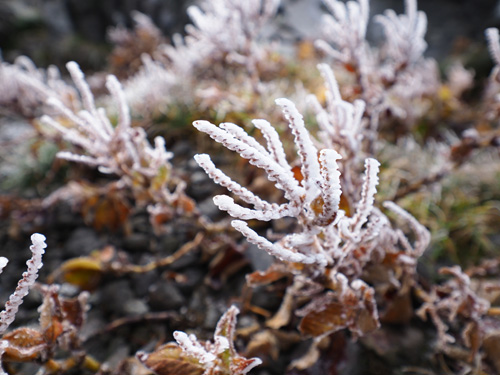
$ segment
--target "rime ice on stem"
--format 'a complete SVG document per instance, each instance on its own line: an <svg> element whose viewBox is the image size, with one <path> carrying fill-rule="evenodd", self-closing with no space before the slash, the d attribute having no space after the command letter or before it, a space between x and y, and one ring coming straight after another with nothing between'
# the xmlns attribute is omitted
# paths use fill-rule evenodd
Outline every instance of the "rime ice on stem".
<svg viewBox="0 0 500 375"><path fill-rule="evenodd" d="M42 266L42 256L45 252L47 246L45 242L46 238L41 234L36 233L31 236L32 245L30 247L32 254L31 259L27 261L27 270L23 273L22 278L19 282L14 292L10 295L9 299L6 303L4 310L0 312L0 335L3 334L14 320L19 307L22 303L25 296L26 296L38 277L38 271ZM3 257L0 257L0 268L2 271L7 263L7 259Z"/></svg>
<svg viewBox="0 0 500 375"><path fill-rule="evenodd" d="M44 104L47 97L52 96L56 97L68 107L76 108L77 104L74 100L76 96L75 89L61 78L59 70L54 66L49 66L46 70L38 69L32 61L27 56L20 56L11 64L0 61L0 85L2 89L0 93L0 105L5 106L5 108L14 107L16 111L27 117L34 117L40 115L40 109L47 110Z"/></svg>

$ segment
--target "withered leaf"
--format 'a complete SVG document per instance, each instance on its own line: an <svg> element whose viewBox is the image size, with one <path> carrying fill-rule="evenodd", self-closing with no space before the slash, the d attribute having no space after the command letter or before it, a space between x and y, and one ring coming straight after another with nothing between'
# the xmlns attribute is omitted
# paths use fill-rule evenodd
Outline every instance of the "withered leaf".
<svg viewBox="0 0 500 375"><path fill-rule="evenodd" d="M158 375L202 375L205 369L195 360L184 355L182 350L176 343L169 343L162 346L155 351L149 354L139 353L136 355L140 362L153 371Z"/></svg>
<svg viewBox="0 0 500 375"><path fill-rule="evenodd" d="M22 327L3 335L2 340L7 341L9 345L7 347L2 358L3 361L22 362L27 361L31 361L39 357L42 352L47 348L45 341L41 333L34 329Z"/></svg>
<svg viewBox="0 0 500 375"><path fill-rule="evenodd" d="M483 341L482 333L478 323L474 321L472 321L467 324L462 333L462 336L467 347L471 349L470 352L470 356L469 360L472 362L476 354L478 353Z"/></svg>
<svg viewBox="0 0 500 375"><path fill-rule="evenodd" d="M114 198L110 197L101 201L96 205L93 223L94 228L98 230L108 229L114 231L121 227L127 220L131 209L125 202L124 200L118 197Z"/></svg>
<svg viewBox="0 0 500 375"><path fill-rule="evenodd" d="M262 362L259 358L254 358L248 359L240 356L236 356L232 358L232 359L230 367L231 374L237 375L241 374L245 374L253 368L261 364Z"/></svg>
<svg viewBox="0 0 500 375"><path fill-rule="evenodd" d="M381 322L392 324L404 324L409 322L413 316L413 308L410 293L404 293L401 295L396 295L388 304L386 309L380 318Z"/></svg>
<svg viewBox="0 0 500 375"><path fill-rule="evenodd" d="M272 359L276 361L279 355L279 344L278 339L274 333L270 330L266 330L257 333L253 335L250 341L247 346L246 352L246 356L256 356L269 355Z"/></svg>
<svg viewBox="0 0 500 375"><path fill-rule="evenodd" d="M291 288L287 288L287 290L280 307L277 313L270 319L266 323L267 326L274 329L278 329L288 324L290 321L292 314L294 296Z"/></svg>
<svg viewBox="0 0 500 375"><path fill-rule="evenodd" d="M305 313L299 325L299 329L302 333L311 335L315 337L334 332L348 327L355 335L362 335L376 329L380 325L375 315L370 308L370 304L365 301L363 307L356 303L349 304L346 300L341 303L337 301L327 301L326 297L323 304L313 301L309 306L302 309Z"/></svg>
<svg viewBox="0 0 500 375"><path fill-rule="evenodd" d="M490 361L497 372L500 373L500 331L495 334L486 337L483 343L483 347L486 354L487 359Z"/></svg>
<svg viewBox="0 0 500 375"><path fill-rule="evenodd" d="M329 332L333 332L347 327L351 318L352 311L346 310L341 303L335 302L331 302L322 308L324 309L309 312L308 314L304 316L299 325L299 329L302 333L314 336L319 336Z"/></svg>
<svg viewBox="0 0 500 375"><path fill-rule="evenodd" d="M267 270L263 271L256 271L246 276L246 281L249 286L254 287L263 285L267 285L273 282L285 277L289 275L290 273L283 264L277 263L271 265Z"/></svg>

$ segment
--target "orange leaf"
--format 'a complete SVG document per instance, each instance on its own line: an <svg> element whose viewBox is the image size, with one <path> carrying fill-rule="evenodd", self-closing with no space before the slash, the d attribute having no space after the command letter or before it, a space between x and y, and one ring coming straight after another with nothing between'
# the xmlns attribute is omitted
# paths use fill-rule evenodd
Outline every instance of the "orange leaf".
<svg viewBox="0 0 500 375"><path fill-rule="evenodd" d="M255 287L262 285L267 285L271 283L287 276L290 274L286 269L283 264L273 264L265 271L256 271L246 276L246 280L249 286Z"/></svg>
<svg viewBox="0 0 500 375"><path fill-rule="evenodd" d="M47 347L46 343L41 333L36 330L22 327L15 330L4 335L1 339L8 342L8 345L2 358L5 361L22 362L34 360L40 356L42 351L46 349Z"/></svg>
<svg viewBox="0 0 500 375"><path fill-rule="evenodd" d="M292 168L292 172L295 179L302 185L302 180L303 182L304 177L299 166L295 166Z"/></svg>

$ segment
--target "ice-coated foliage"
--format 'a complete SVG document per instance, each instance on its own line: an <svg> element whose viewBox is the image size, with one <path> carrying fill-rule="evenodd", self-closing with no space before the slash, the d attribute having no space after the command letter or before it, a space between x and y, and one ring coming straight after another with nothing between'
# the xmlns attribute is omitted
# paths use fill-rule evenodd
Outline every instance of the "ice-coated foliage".
<svg viewBox="0 0 500 375"><path fill-rule="evenodd" d="M104 108L97 108L93 96L81 70L75 62L69 62L67 67L81 96L83 110L74 112L55 97L50 97L46 100L57 112L59 116L43 116L41 121L56 130L65 140L82 149L85 154L78 154L66 151L59 152L57 156L63 159L86 164L98 168L101 173L114 174L120 178L119 185L131 189L136 199L139 204L147 204L152 215L158 215L162 213L170 213L171 207L184 197L184 183L180 181L175 187L175 191L169 191L169 185L172 181L170 160L173 155L166 150L164 137L157 136L154 140L154 146L149 143L146 132L142 127L132 127L130 112L121 85L114 75L107 76L106 86L118 108L118 123L113 125ZM58 198L56 193L48 201Z"/></svg>
<svg viewBox="0 0 500 375"><path fill-rule="evenodd" d="M56 97L67 106L76 109L76 91L61 78L59 70L55 66L51 66L45 71L36 67L34 63L26 56L19 56L12 65L5 62L1 62L0 67L0 86L2 89L0 92L0 105L6 108L11 107L15 108L21 114L28 117L34 117L40 114L40 110L44 103L47 97L52 96Z"/></svg>
<svg viewBox="0 0 500 375"><path fill-rule="evenodd" d="M143 64L139 71L124 84L125 95L132 108L139 112L158 111L160 106L171 102L189 104L197 97L203 102L209 100L219 102L220 96L237 101L241 99L218 89L219 81L227 79L227 67L234 69L241 69L247 77L254 78L243 83L250 85L250 90L257 90L256 86L260 84L258 77L258 65L262 62L269 64L270 49L262 46L260 35L265 24L276 14L280 0L250 0L246 1L230 0L209 0L188 7L188 14L192 23L186 26L186 36L174 35L171 44L159 44L156 50L141 57ZM156 90L150 90L153 85Z"/></svg>
<svg viewBox="0 0 500 375"><path fill-rule="evenodd" d="M213 343L209 341L203 342L198 340L194 334L187 334L181 330L173 333L176 343L169 343L159 348L155 352L148 354L141 352L137 353L138 359L149 368L159 375L190 373L204 375L244 375L263 362L258 358L252 358L248 359L238 354L234 345L236 326L236 317L239 313L239 309L235 306L231 306L223 315L218 322L215 330Z"/></svg>
<svg viewBox="0 0 500 375"><path fill-rule="evenodd" d="M0 335L3 334L14 320L19 307L22 303L25 296L26 296L38 277L38 271L42 266L42 256L45 252L47 246L45 242L46 238L42 234L36 233L31 236L32 245L30 247L32 254L31 259L27 261L27 270L23 273L22 278L19 282L14 292L10 295L9 299L6 303L5 308L0 314ZM8 261L3 256L0 262L2 271Z"/></svg>
<svg viewBox="0 0 500 375"><path fill-rule="evenodd" d="M2 358L6 350L10 349L11 343L2 337L8 328L15 319L19 307L23 302L24 297L28 294L30 289L34 284L38 276L38 272L42 265L42 256L45 252L46 245L45 241L46 239L44 235L36 233L31 236L32 245L30 247L32 257L26 263L28 268L23 274L15 290L10 296L5 305L5 309L0 312L0 374L7 374L2 367ZM7 264L8 260L4 257L0 257L0 273ZM27 346L26 351L31 350Z"/></svg>
<svg viewBox="0 0 500 375"><path fill-rule="evenodd" d="M233 217L232 226L241 233L252 243L289 265L295 274L310 280L305 283L297 276L291 289L295 293L309 283L316 284L319 289L326 287L325 292L314 296L309 304L299 312L303 318L301 330L313 335L321 335L347 327L357 337L378 326L378 314L372 287L362 280L367 269L379 266L384 259L391 258L391 264L382 267L392 287L405 289L413 284L416 262L430 242L430 232L407 212L392 202L386 202L384 206L406 222L414 233L414 244L410 242L401 229L392 226L386 215L375 206L380 162L367 156L364 160L364 173L360 169L364 156L369 154L363 143L374 135L363 118L364 100L356 100L354 104L343 100L333 73L327 65L319 65L326 82L326 109L315 96L308 98L315 111L320 130L317 137L313 138L306 127L303 117L289 99L277 99L276 104L280 107L294 137L296 160L288 161L290 156L272 125L265 120L253 120L253 124L260 132L265 141L265 146L234 124L224 123L217 126L207 121L194 121L195 127L265 172L268 178L282 193L285 203L268 202L233 180L215 166L208 154L195 155L195 160L215 182L228 189L243 205L227 195L214 196L214 204ZM270 221L293 216L298 226L274 242L252 230L246 220ZM312 316L322 310L329 316L339 316L338 320L325 325L323 331L311 328ZM363 310L370 312L365 316L357 315Z"/></svg>
<svg viewBox="0 0 500 375"><path fill-rule="evenodd" d="M261 52L255 44L262 27L268 19L274 16L278 8L279 0L249 0L244 2L236 0L211 0L202 2L200 6L192 6L188 8L188 13L193 24L186 27L187 36L183 38L178 34L173 38L174 46L165 45L165 52L171 61L176 70L190 72L194 67L207 60L225 60L240 63L254 70L255 60L262 58Z"/></svg>
<svg viewBox="0 0 500 375"><path fill-rule="evenodd" d="M398 15L392 10L387 10L384 15L375 16L375 21L382 25L386 38L379 48L372 48L366 39L366 33L369 16L369 0L352 0L345 3L338 0L324 0L331 14L324 15L323 37L315 45L333 59L335 66L340 67L353 74L358 85L359 95L367 103L367 111L375 124L378 120L381 112L388 109L396 116L410 123L425 109L423 98L435 94L439 83L439 77L436 62L423 56L427 46L424 38L427 27L426 14L417 10L417 0L405 0L405 14Z"/></svg>
<svg viewBox="0 0 500 375"><path fill-rule="evenodd" d="M294 177L291 164L286 160L283 146L271 125L266 120L253 120L254 125L261 130L267 143L267 148L234 124L223 123L219 127L206 121L195 121L194 126L231 150L236 151L251 164L265 171L270 181L283 192L283 196L288 202L280 204L267 202L231 179L215 166L208 155L204 154L194 156L197 162L215 182L227 188L239 199L252 207L243 206L227 195L219 195L214 198L215 204L238 220L233 220L232 226L243 234L249 241L285 262L308 264L321 273L328 267L348 275L351 281L358 278L367 264L373 261L373 257L380 259L387 253L396 254L401 264L415 264L415 259L419 257L429 242L428 231L408 214L393 203L388 203L388 207L408 222L415 232L417 239L413 248L400 229L393 229L385 215L373 206L378 182L379 163L373 158L366 158L364 176L356 188L343 188L338 164L342 161L340 154L332 149L324 148L320 150L314 145L302 117L293 103L286 99L277 99L277 104L281 106L294 136L300 167L300 180ZM284 217L295 217L300 228L284 236L280 241L272 242L258 234L244 221L254 219L266 221L279 219ZM344 189L357 196L347 198L354 203L350 214L339 208ZM363 255L356 253L362 247Z"/></svg>

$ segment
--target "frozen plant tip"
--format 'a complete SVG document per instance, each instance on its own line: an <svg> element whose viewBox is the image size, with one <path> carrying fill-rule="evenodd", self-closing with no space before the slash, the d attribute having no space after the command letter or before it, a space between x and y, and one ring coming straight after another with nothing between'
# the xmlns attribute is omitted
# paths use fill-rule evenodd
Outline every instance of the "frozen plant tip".
<svg viewBox="0 0 500 375"><path fill-rule="evenodd" d="M231 306L227 312L220 318L215 331L213 342L200 342L195 335L179 331L174 332L175 343L166 344L149 355L141 352L137 354L138 359L145 365L160 375L166 375L172 373L181 366L185 373L193 373L207 375L243 375L263 362L258 358L247 359L238 354L234 346L236 323L236 317L239 312L237 307Z"/></svg>
<svg viewBox="0 0 500 375"><path fill-rule="evenodd" d="M28 294L30 289L35 282L38 276L38 271L42 266L42 256L44 253L47 246L45 242L46 239L44 235L36 233L31 236L32 245L30 247L33 256L27 262L27 270L23 273L22 278L19 282L15 290L11 295L6 303L5 308L0 314L0 335L3 334L14 320L19 307L22 303L24 297ZM0 268L2 271L7 263L7 259L1 256L0 261Z"/></svg>

